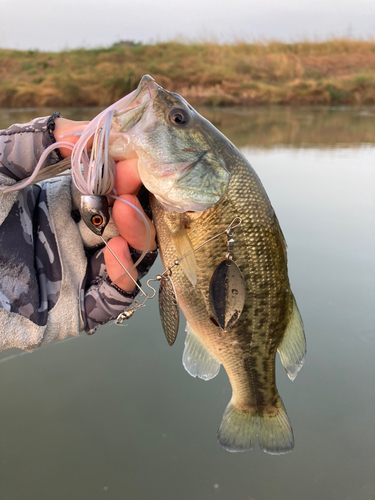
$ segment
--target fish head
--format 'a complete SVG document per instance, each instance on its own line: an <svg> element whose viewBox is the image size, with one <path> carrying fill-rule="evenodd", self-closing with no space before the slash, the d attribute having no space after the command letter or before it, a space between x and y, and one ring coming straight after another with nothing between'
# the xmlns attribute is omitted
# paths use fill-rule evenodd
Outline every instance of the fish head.
<svg viewBox="0 0 375 500"><path fill-rule="evenodd" d="M222 158L215 147L205 127L206 120L194 110L190 104L178 94L165 90L147 75L141 81L137 90L137 106L133 107L131 118L129 112L127 120L123 120L122 131L126 136L126 142L139 159L138 164L139 174L144 185L168 211L184 212L188 211L201 212L213 207L224 195L230 179L230 174Z"/></svg>

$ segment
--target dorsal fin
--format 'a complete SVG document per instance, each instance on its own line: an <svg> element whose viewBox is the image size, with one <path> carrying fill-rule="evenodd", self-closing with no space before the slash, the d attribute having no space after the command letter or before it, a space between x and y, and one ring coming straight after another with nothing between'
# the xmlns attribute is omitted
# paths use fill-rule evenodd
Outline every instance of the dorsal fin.
<svg viewBox="0 0 375 500"><path fill-rule="evenodd" d="M188 323L186 324L186 336L185 345L182 362L187 372L194 377L198 376L200 378L204 380L209 380L215 377L219 372L220 368L220 364L212 354L208 350Z"/></svg>
<svg viewBox="0 0 375 500"><path fill-rule="evenodd" d="M306 351L306 343L303 324L297 305L293 296L292 311L291 316L284 335L283 339L278 348L280 359L286 371L289 378L293 381L302 367L305 359Z"/></svg>

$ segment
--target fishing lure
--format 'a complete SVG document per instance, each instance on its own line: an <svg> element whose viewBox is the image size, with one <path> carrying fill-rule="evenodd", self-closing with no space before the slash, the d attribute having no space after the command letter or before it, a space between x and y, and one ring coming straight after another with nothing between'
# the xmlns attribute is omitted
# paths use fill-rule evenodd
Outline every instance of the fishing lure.
<svg viewBox="0 0 375 500"><path fill-rule="evenodd" d="M210 281L210 302L215 319L222 330L230 329L240 317L244 305L245 295L245 285L241 272L232 259L231 254L234 242L233 231L242 222L239 217L235 218L228 228L190 251L183 250L173 265L156 277L146 282L152 294L147 294L133 278L130 273L144 259L151 242L151 232L146 217L135 205L117 196L114 188L116 163L110 152L110 134L121 135L121 147L124 153L127 149L129 138L122 133L131 128L142 110L152 99L146 83L153 79L146 74L137 89L98 114L86 127L83 131L74 133L80 137L75 145L65 140L61 140L46 148L31 176L13 185L2 188L3 192L12 192L49 178L64 175L71 175L73 183L81 193L80 211L83 220L93 233L100 237L103 242L124 270L123 274L111 283L115 284L127 274L141 293L141 298L136 300L132 308L125 310L118 316L116 323L121 324L126 319L132 317L136 310L145 306L147 300L154 298L157 292L151 285L151 281L159 281L159 310L164 332L170 346L174 344L177 335L179 323L179 308L172 277L172 269L181 263L184 269L190 267L186 264L200 248L226 233L228 251L224 261L217 267ZM110 218L107 198L119 200L137 211L146 227L147 239L144 251L130 269L126 269L104 239L103 234ZM42 165L52 150L63 147L70 149L72 153L70 158L42 170ZM70 134L65 134L62 139Z"/></svg>
<svg viewBox="0 0 375 500"><path fill-rule="evenodd" d="M222 330L226 330L234 326L241 314L245 303L246 293L246 288L243 276L237 265L233 260L232 255L233 248L235 243L233 230L235 226L226 229L228 251L224 260L216 268L211 278L209 289L209 295L210 303L215 319Z"/></svg>
<svg viewBox="0 0 375 500"><path fill-rule="evenodd" d="M223 235L227 236L228 251L224 261L218 265L211 279L210 286L210 302L217 321L222 330L227 330L233 327L238 320L244 307L245 293L245 284L241 273L238 267L233 261L230 253L233 247L233 230L243 223L241 217L236 217L226 229L212 237L176 260L173 264L162 273L147 281L147 287L153 292L149 296L142 288L138 287L144 299L137 299L132 307L120 313L114 323L121 325L124 320L131 318L139 308L145 307L147 300L152 299L156 296L156 291L150 283L154 281L160 281L158 300L161 322L168 344L172 347L177 337L179 326L179 308L173 281L173 268L181 264L181 261L207 244ZM222 302L220 307L218 301Z"/></svg>

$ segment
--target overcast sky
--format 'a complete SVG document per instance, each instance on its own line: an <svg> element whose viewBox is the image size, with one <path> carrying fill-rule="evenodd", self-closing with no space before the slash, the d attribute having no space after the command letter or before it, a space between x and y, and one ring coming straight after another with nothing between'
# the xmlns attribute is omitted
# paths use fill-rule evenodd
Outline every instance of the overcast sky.
<svg viewBox="0 0 375 500"><path fill-rule="evenodd" d="M196 40L214 39L220 42L236 40L278 39L286 41L294 41L308 38L313 40L344 36L366 39L375 39L375 0L168 0L4 0L0 0L0 48L59 50L68 48L109 46L120 40L131 40L144 42L168 40L179 37Z"/></svg>

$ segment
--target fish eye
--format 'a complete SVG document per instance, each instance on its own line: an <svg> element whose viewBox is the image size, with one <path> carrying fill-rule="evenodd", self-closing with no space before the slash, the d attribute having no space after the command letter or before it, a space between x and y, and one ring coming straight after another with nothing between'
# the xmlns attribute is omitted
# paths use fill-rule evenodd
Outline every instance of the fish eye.
<svg viewBox="0 0 375 500"><path fill-rule="evenodd" d="M188 112L183 109L179 108L175 108L170 111L169 116L169 120L170 120L172 124L179 125L184 125L188 123L190 117L189 116Z"/></svg>
<svg viewBox="0 0 375 500"><path fill-rule="evenodd" d="M102 216L98 215L94 215L91 219L91 223L92 222L94 226L99 226L103 223L103 219Z"/></svg>

